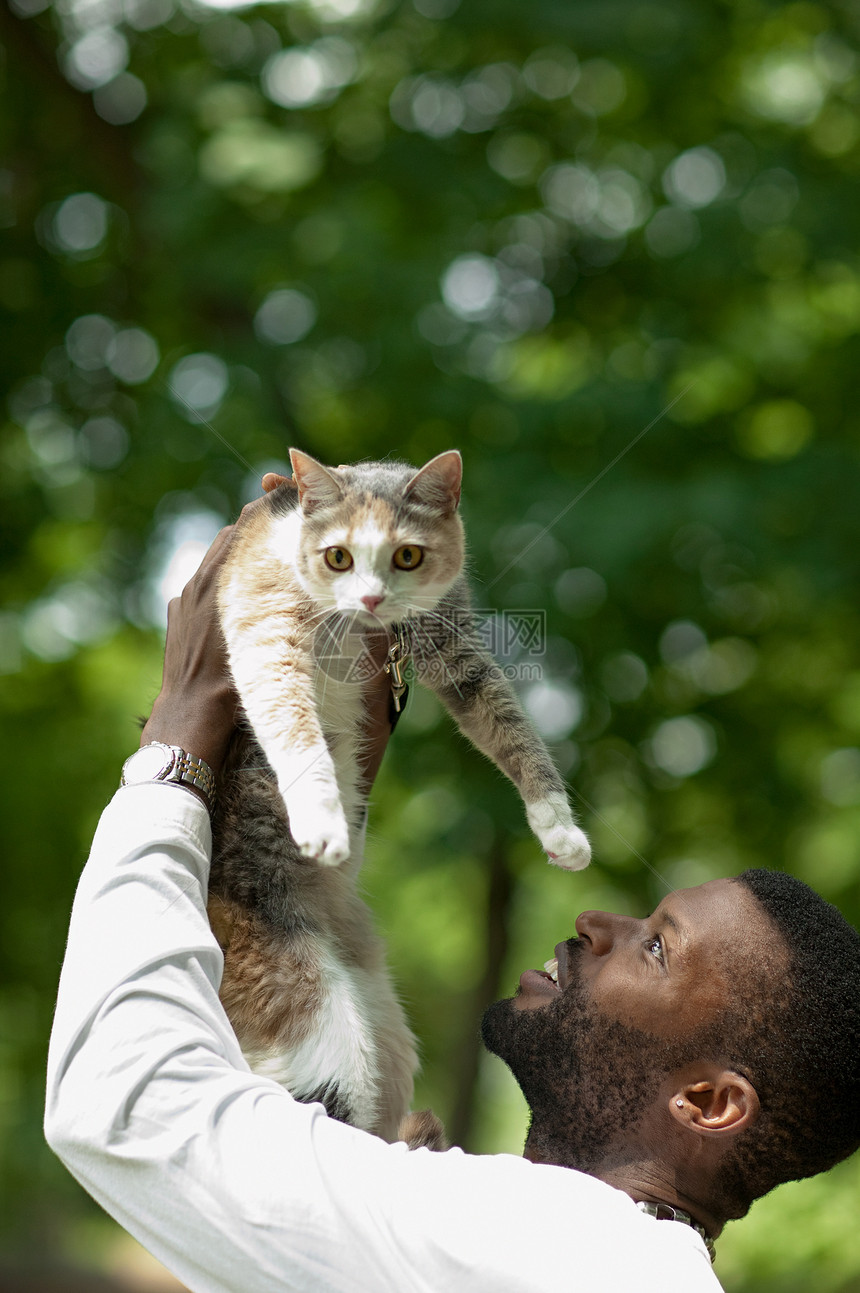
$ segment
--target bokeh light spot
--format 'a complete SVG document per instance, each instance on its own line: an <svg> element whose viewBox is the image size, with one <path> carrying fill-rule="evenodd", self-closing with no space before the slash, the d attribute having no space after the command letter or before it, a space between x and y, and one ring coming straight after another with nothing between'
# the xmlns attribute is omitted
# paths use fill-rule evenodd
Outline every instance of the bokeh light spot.
<svg viewBox="0 0 860 1293"><path fill-rule="evenodd" d="M94 371L107 366L108 356L114 346L117 330L116 325L102 314L83 315L75 320L66 332L65 343L68 356L76 366L85 371Z"/></svg>
<svg viewBox="0 0 860 1293"><path fill-rule="evenodd" d="M559 577L555 586L556 600L561 610L574 618L585 618L595 614L604 603L607 596L607 585L602 576L592 569L585 567L567 569Z"/></svg>
<svg viewBox="0 0 860 1293"><path fill-rule="evenodd" d="M444 274L441 286L444 302L453 313L467 320L478 320L488 316L495 306L500 290L500 280L498 270L493 260L480 254L471 254L458 257L453 261Z"/></svg>
<svg viewBox="0 0 860 1293"><path fill-rule="evenodd" d="M146 108L148 99L146 86L139 78L128 72L123 72L106 84L95 89L93 93L93 103L97 113L104 120L113 125L126 125L136 120Z"/></svg>
<svg viewBox="0 0 860 1293"><path fill-rule="evenodd" d="M652 762L659 768L674 777L684 778L694 775L708 765L714 758L717 747L716 738L712 727L705 719L697 715L689 715L670 719L659 725L651 738L647 748Z"/></svg>
<svg viewBox="0 0 860 1293"><path fill-rule="evenodd" d="M547 100L556 100L570 94L579 79L580 71L577 56L566 46L553 46L535 51L525 62L522 73L523 79L528 87L539 96Z"/></svg>
<svg viewBox="0 0 860 1293"><path fill-rule="evenodd" d="M663 173L663 188L670 200L682 207L697 209L708 205L720 195L726 184L726 171L722 158L713 150L704 146L687 150L673 160Z"/></svg>
<svg viewBox="0 0 860 1293"><path fill-rule="evenodd" d="M55 211L52 223L53 240L59 249L73 256L97 252L104 242L107 235L109 220L109 208L107 203L93 193L81 192L66 198Z"/></svg>
<svg viewBox="0 0 860 1293"><path fill-rule="evenodd" d="M190 421L203 421L217 411L227 391L229 382L227 366L218 356L208 353L198 353L184 357L172 369L169 380L169 389L180 412Z"/></svg>
<svg viewBox="0 0 860 1293"><path fill-rule="evenodd" d="M766 119L797 126L809 123L816 117L825 99L826 89L819 69L812 59L802 53L777 50L771 52L759 61L748 65L742 79L742 93L747 106L757 115Z"/></svg>
<svg viewBox="0 0 860 1293"><path fill-rule="evenodd" d="M822 796L831 803L840 807L860 803L860 749L850 747L832 751L822 761L820 767L820 782Z"/></svg>
<svg viewBox="0 0 860 1293"><path fill-rule="evenodd" d="M815 427L812 415L807 408L793 400L771 400L758 405L738 426L738 438L742 449L750 457L767 460L776 460L792 458L801 451L813 436Z"/></svg>
<svg viewBox="0 0 860 1293"><path fill-rule="evenodd" d="M254 318L254 329L259 338L274 345L284 345L296 342L304 338L316 322L317 312L314 302L304 293L295 289L281 288L270 292L258 309Z"/></svg>
<svg viewBox="0 0 860 1293"><path fill-rule="evenodd" d="M463 97L454 83L445 78L421 75L407 78L399 83L391 95L389 108L392 119L403 129L424 134L431 138L442 139L454 134L464 120L466 110Z"/></svg>
<svg viewBox="0 0 860 1293"><path fill-rule="evenodd" d="M354 48L341 37L324 37L308 48L293 48L276 53L266 64L261 75L264 92L273 102L288 108L309 107L332 101L344 86L354 79L358 67Z"/></svg>
<svg viewBox="0 0 860 1293"><path fill-rule="evenodd" d="M647 687L649 675L647 667L640 657L630 652L619 652L604 660L600 673L602 684L610 700L617 703L628 703L636 701Z"/></svg>
<svg viewBox="0 0 860 1293"><path fill-rule="evenodd" d="M159 350L155 339L145 330L138 328L129 328L118 331L106 353L107 366L113 374L128 385L134 385L147 381L159 363Z"/></svg>
<svg viewBox="0 0 860 1293"><path fill-rule="evenodd" d="M107 416L99 416L87 420L82 426L78 435L78 445L81 456L88 465L100 470L109 470L119 465L128 452L129 438L125 428L114 418Z"/></svg>
<svg viewBox="0 0 860 1293"><path fill-rule="evenodd" d="M311 136L303 132L283 132L263 121L244 119L230 122L214 134L199 152L199 164L202 177L217 187L246 185L263 193L291 192L308 184L318 175L322 165L320 147Z"/></svg>
<svg viewBox="0 0 860 1293"><path fill-rule="evenodd" d="M88 31L75 42L66 55L64 69L67 79L79 89L90 90L105 85L125 69L130 54L126 38L112 26L99 26Z"/></svg>
<svg viewBox="0 0 860 1293"><path fill-rule="evenodd" d="M555 741L564 739L576 728L583 714L583 700L580 691L568 683L542 681L529 686L524 692L524 704L527 711L546 740Z"/></svg>

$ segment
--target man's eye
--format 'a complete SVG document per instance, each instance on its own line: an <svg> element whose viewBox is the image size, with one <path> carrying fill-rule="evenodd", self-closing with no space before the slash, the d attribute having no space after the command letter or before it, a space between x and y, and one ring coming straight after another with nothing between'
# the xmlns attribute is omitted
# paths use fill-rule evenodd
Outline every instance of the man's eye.
<svg viewBox="0 0 860 1293"><path fill-rule="evenodd" d="M664 958L664 950L662 940L660 936L656 936L648 942L648 951L659 961L663 964Z"/></svg>

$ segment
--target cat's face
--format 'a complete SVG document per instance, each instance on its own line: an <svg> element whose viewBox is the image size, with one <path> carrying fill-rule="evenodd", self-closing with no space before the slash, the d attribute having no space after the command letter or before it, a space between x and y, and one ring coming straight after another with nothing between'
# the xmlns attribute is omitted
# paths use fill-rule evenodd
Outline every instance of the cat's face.
<svg viewBox="0 0 860 1293"><path fill-rule="evenodd" d="M463 526L456 508L459 497L459 454L444 454L418 472L401 464L381 464L327 470L304 455L293 455L294 472L302 497L303 522L297 571L305 590L321 609L347 615L367 626L386 626L433 609L462 572L464 557Z"/></svg>

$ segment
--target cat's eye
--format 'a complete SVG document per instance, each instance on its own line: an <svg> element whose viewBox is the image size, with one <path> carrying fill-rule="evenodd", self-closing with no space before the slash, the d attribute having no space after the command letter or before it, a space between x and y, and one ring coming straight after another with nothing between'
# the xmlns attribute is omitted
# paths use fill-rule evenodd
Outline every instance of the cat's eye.
<svg viewBox="0 0 860 1293"><path fill-rule="evenodd" d="M324 559L329 568L338 572L342 572L350 569L353 564L353 560L352 556L347 549L337 546L333 546L326 549L324 553Z"/></svg>
<svg viewBox="0 0 860 1293"><path fill-rule="evenodd" d="M414 570L422 563L424 556L424 549L417 545L411 544L401 546L394 552L392 560L395 567L402 570Z"/></svg>

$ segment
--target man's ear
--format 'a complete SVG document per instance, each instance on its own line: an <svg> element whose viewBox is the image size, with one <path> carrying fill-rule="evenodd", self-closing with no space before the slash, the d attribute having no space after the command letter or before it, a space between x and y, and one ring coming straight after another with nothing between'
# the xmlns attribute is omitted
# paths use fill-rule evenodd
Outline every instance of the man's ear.
<svg viewBox="0 0 860 1293"><path fill-rule="evenodd" d="M735 1135L753 1125L759 1116L760 1104L756 1090L749 1080L738 1072L713 1065L698 1069L696 1076L675 1085L669 1101L669 1111L674 1119L690 1130L702 1135Z"/></svg>

